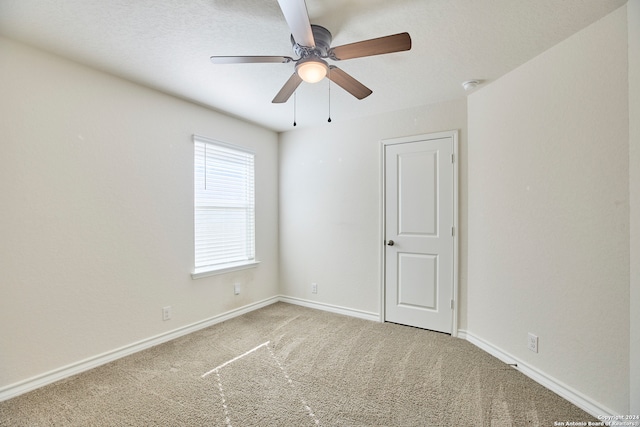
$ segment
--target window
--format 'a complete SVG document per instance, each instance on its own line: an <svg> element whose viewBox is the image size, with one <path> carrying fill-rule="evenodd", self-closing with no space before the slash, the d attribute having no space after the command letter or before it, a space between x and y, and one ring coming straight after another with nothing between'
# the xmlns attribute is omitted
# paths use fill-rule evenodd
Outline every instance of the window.
<svg viewBox="0 0 640 427"><path fill-rule="evenodd" d="M199 136L194 136L194 193L195 265L194 278L255 265L255 212L254 181L254 154L246 149L215 141Z"/></svg>

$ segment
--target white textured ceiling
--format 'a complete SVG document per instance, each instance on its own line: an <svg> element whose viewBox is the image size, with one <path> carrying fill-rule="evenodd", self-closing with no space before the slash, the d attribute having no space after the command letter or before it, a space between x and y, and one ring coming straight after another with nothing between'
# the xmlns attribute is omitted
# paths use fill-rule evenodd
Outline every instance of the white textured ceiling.
<svg viewBox="0 0 640 427"><path fill-rule="evenodd" d="M272 104L271 100L293 72L293 64L251 64L213 65L208 58L212 55L276 55L293 56L287 24L275 0L0 0L0 34L145 85L279 131L293 129L293 97L285 104ZM409 52L332 62L372 89L374 94L359 101L332 83L330 93L332 122L455 99L466 95L460 83L471 78L491 82L624 4L628 0L306 0L310 21L328 28L333 34L333 46L408 31L414 44ZM297 92L297 122L299 127L326 124L329 108L329 84L327 79L317 84L302 83Z"/></svg>

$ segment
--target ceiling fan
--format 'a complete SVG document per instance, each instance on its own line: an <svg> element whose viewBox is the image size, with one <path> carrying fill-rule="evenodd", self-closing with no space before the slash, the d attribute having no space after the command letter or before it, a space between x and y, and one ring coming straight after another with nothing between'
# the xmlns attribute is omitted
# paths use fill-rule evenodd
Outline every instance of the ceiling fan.
<svg viewBox="0 0 640 427"><path fill-rule="evenodd" d="M336 47L331 47L332 37L331 32L322 26L310 24L305 0L277 0L291 31L291 41L294 53L300 58L296 59L286 56L212 56L211 61L215 64L264 63L286 63L295 62L295 71L271 102L276 103L285 103L295 91L302 81L313 83L321 81L325 76L358 99L363 99L373 92L357 80L336 66L327 64L326 58L336 61L411 50L411 38L407 32L348 44Z"/></svg>

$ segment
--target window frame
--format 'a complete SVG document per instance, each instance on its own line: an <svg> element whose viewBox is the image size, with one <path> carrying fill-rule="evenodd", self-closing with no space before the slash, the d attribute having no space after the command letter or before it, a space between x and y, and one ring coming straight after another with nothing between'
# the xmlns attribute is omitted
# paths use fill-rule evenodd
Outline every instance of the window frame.
<svg viewBox="0 0 640 427"><path fill-rule="evenodd" d="M193 224L194 228L193 233L193 266L192 279L227 273L229 272L251 268L255 268L260 262L257 258L256 237L256 216L255 189L256 155L254 151L247 148L194 134L192 139L193 141L193 160L194 164L193 177ZM252 204L251 208L253 212L252 236L252 241L250 244L253 250L253 258L247 257L247 259L234 262L223 262L215 264L196 266L198 237L197 239L198 203L198 161L204 160L198 157L198 148L197 144L204 144L205 147L211 146L227 150L231 150L239 154L249 154L252 158L252 163L253 171L252 176L253 180L252 185ZM204 161L206 164L206 157Z"/></svg>

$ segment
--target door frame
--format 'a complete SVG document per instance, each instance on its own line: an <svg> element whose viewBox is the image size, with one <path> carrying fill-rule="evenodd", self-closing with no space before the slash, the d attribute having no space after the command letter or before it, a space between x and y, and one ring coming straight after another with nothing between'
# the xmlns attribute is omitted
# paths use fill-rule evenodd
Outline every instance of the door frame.
<svg viewBox="0 0 640 427"><path fill-rule="evenodd" d="M380 140L380 200L379 254L380 266L380 322L384 322L386 317L385 306L385 299L386 285L385 281L386 265L386 254L384 242L386 234L386 190L385 186L386 166L386 147L390 145L417 142L451 137L453 145L453 222L454 226L453 257L453 279L452 288L453 304L451 337L458 337L458 309L459 305L458 286L459 265L458 254L459 235L458 210L459 193L458 188L458 134L459 130L441 132L386 139Z"/></svg>

